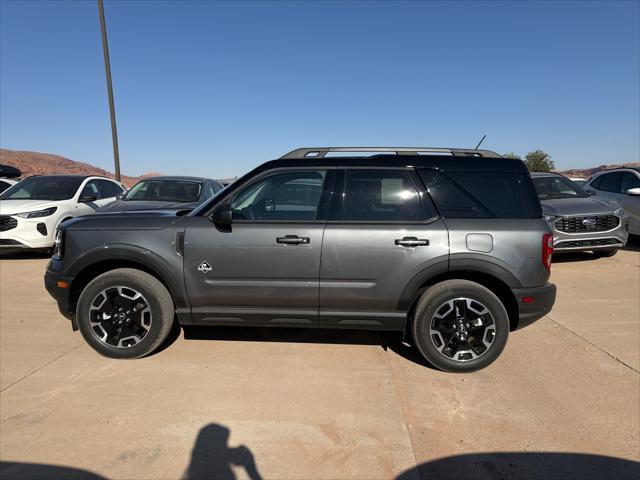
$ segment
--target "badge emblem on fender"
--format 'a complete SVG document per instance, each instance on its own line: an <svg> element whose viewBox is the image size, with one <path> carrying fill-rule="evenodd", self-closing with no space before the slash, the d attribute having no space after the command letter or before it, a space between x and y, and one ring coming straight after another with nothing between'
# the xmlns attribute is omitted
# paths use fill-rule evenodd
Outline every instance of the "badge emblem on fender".
<svg viewBox="0 0 640 480"><path fill-rule="evenodd" d="M212 271L212 267L205 261L204 261L198 266L197 270L205 274L211 271Z"/></svg>

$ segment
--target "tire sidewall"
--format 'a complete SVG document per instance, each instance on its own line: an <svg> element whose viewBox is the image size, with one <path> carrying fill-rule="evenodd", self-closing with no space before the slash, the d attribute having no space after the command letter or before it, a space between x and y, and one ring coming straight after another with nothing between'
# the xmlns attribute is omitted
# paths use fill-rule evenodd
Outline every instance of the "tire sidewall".
<svg viewBox="0 0 640 480"><path fill-rule="evenodd" d="M140 279L125 273L111 272L96 278L87 285L80 296L76 310L78 327L86 342L99 353L105 356L113 358L140 358L155 349L159 337L163 331L163 323L172 319L166 320L167 315L159 299L159 292L151 284L147 284ZM90 325L90 306L97 295L103 290L117 286L128 287L140 292L149 305L152 318L150 329L142 341L132 347L116 347L105 344L97 338Z"/></svg>
<svg viewBox="0 0 640 480"><path fill-rule="evenodd" d="M423 296L423 303L417 308L414 329L414 342L425 358L433 365L441 370L453 372L468 372L482 369L495 361L503 350L507 342L510 326L508 315L504 306L498 297L483 286L469 282L468 286L454 286L450 288L440 285L434 286L439 288L432 292L427 291ZM478 358L462 362L451 359L439 352L431 339L430 332L431 321L438 308L448 301L460 297L465 297L482 303L489 311L493 318L495 327L495 338L488 351Z"/></svg>

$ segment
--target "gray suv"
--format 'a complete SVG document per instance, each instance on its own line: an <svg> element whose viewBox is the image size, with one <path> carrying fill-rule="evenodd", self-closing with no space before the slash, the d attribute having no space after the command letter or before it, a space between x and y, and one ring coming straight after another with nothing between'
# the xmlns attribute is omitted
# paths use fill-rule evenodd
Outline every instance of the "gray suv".
<svg viewBox="0 0 640 480"><path fill-rule="evenodd" d="M591 197L578 185L560 174L548 172L531 174L535 186L541 202L544 216L551 226L554 236L554 252L581 251L592 251L596 256L607 257L614 255L618 250L626 245L628 238L628 226L629 220L622 206L615 200Z"/></svg>
<svg viewBox="0 0 640 480"><path fill-rule="evenodd" d="M98 215L65 222L57 233L57 249L45 274L45 285L63 313L96 351L112 358L137 358L151 353L162 344L175 320L182 325L278 326L401 331L433 366L448 371L472 371L488 366L501 354L510 331L531 323L549 312L555 300L555 285L548 283L552 250L552 233L543 216L533 183L523 163L483 150L410 148L325 148L299 149L250 171L208 202L189 213Z"/></svg>

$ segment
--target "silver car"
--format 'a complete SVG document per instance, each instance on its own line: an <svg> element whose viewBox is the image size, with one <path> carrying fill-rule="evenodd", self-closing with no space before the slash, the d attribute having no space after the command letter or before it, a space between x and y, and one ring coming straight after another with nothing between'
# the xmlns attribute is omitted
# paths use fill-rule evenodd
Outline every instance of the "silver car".
<svg viewBox="0 0 640 480"><path fill-rule="evenodd" d="M629 218L629 233L636 235L640 235L640 168L622 168L599 173L590 178L587 184L584 188L589 194L593 195L599 199L616 201L622 205Z"/></svg>
<svg viewBox="0 0 640 480"><path fill-rule="evenodd" d="M627 243L628 236L627 226L628 218L621 205L613 200L592 198L581 187L562 175L551 173L531 173L532 178L542 205L543 214L553 230L554 240L553 244L555 252L572 251L592 251L599 256L611 256Z"/></svg>

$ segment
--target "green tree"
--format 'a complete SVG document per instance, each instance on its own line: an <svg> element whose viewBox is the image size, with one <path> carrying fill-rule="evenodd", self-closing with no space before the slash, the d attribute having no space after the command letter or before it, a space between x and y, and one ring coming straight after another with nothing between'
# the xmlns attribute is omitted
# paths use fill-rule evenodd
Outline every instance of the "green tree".
<svg viewBox="0 0 640 480"><path fill-rule="evenodd" d="M549 154L543 151L539 150L532 151L526 154L524 162L529 170L529 171L534 172L548 172L555 168L554 162L551 158Z"/></svg>
<svg viewBox="0 0 640 480"><path fill-rule="evenodd" d="M505 158L521 160L521 156L513 152L508 152L503 155Z"/></svg>

